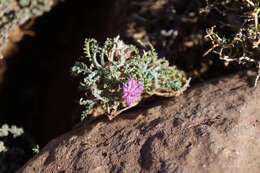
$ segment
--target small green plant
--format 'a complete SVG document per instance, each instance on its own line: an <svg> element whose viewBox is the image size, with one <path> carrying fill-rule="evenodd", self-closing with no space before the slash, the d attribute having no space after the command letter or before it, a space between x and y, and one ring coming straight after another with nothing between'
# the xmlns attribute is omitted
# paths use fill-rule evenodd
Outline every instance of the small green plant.
<svg viewBox="0 0 260 173"><path fill-rule="evenodd" d="M178 96L189 86L190 79L186 79L174 66L169 66L168 60L162 59L158 59L158 56L151 44L147 48L140 50L135 46L126 44L120 40L119 36L113 39L108 38L102 47L95 39L85 39L84 53L87 55L79 60L72 68L72 74L75 76L81 76L80 88L85 91L85 95L80 99L79 104L86 107L82 114L82 119L83 119L90 114L95 117L102 115L107 115L111 119L124 111L137 105L142 99L155 95L167 97ZM88 67L87 63L91 63Z"/></svg>
<svg viewBox="0 0 260 173"><path fill-rule="evenodd" d="M39 145L37 145L32 148L33 153L38 154L40 151Z"/></svg>

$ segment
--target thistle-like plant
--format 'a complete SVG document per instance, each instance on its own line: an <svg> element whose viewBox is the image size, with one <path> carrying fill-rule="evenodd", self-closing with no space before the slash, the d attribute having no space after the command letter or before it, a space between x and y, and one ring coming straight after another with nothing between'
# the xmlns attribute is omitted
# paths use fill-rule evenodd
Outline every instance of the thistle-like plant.
<svg viewBox="0 0 260 173"><path fill-rule="evenodd" d="M107 115L111 119L126 110L137 105L142 99L155 95L167 97L177 96L187 89L190 80L185 78L174 66L169 66L168 60L162 59L158 59L158 56L151 44L149 48L141 50L132 45L128 45L121 41L119 36L113 39L108 38L102 47L95 39L86 39L84 49L85 57L76 62L72 69L72 74L75 76L81 76L80 88L85 91L85 95L80 99L79 104L86 107L82 114L82 120L89 114L93 116Z"/></svg>

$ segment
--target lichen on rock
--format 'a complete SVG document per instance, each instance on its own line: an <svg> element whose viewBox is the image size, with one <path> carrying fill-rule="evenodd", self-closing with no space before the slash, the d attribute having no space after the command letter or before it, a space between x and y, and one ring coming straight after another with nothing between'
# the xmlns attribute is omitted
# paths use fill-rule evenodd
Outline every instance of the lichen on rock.
<svg viewBox="0 0 260 173"><path fill-rule="evenodd" d="M35 17L41 16L44 12L46 12L50 11L55 1L53 0L4 0L0 0L0 56L1 60L4 56L2 52L5 48L8 42L9 33L16 27L21 25L25 23L26 21Z"/></svg>

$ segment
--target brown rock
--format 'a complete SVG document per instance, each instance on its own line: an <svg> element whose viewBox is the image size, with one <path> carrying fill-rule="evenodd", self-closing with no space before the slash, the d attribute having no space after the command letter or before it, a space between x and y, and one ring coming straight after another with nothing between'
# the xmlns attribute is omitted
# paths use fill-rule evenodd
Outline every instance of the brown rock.
<svg viewBox="0 0 260 173"><path fill-rule="evenodd" d="M217 173L221 172L236 173L241 173L248 172L253 173L260 172L260 85L254 88L248 86L246 81L237 75L231 76L202 85L193 87L182 96L168 100L163 99L141 110L122 114L112 121L103 120L87 126L78 128L53 140L37 155L21 168L17 173L53 172L66 173L89 172L93 173L104 172L166 172L187 173L191 172L200 173Z"/></svg>

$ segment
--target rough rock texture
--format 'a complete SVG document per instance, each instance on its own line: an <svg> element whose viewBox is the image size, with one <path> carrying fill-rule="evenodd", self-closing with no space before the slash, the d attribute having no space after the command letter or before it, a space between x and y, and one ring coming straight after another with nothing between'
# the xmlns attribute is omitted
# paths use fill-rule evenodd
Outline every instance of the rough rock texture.
<svg viewBox="0 0 260 173"><path fill-rule="evenodd" d="M2 58L4 53L9 51L5 51L9 40L11 43L21 40L23 33L20 29L20 26L26 22L28 20L41 15L45 12L49 11L53 5L55 0L0 0L0 58ZM11 37L10 40L7 38Z"/></svg>
<svg viewBox="0 0 260 173"><path fill-rule="evenodd" d="M147 106L144 109L132 111L121 115L112 121L103 120L96 122L91 125L84 125L72 131L53 140L42 149L40 153L33 158L18 171L18 173L51 172L67 173L88 172L94 173L113 172L143 172L208 173L217 173L221 172L236 173L241 173L248 172L253 173L260 172L260 84L255 88L249 87L247 80L240 76L235 75L201 85L193 87L182 96L168 100L163 99Z"/></svg>

